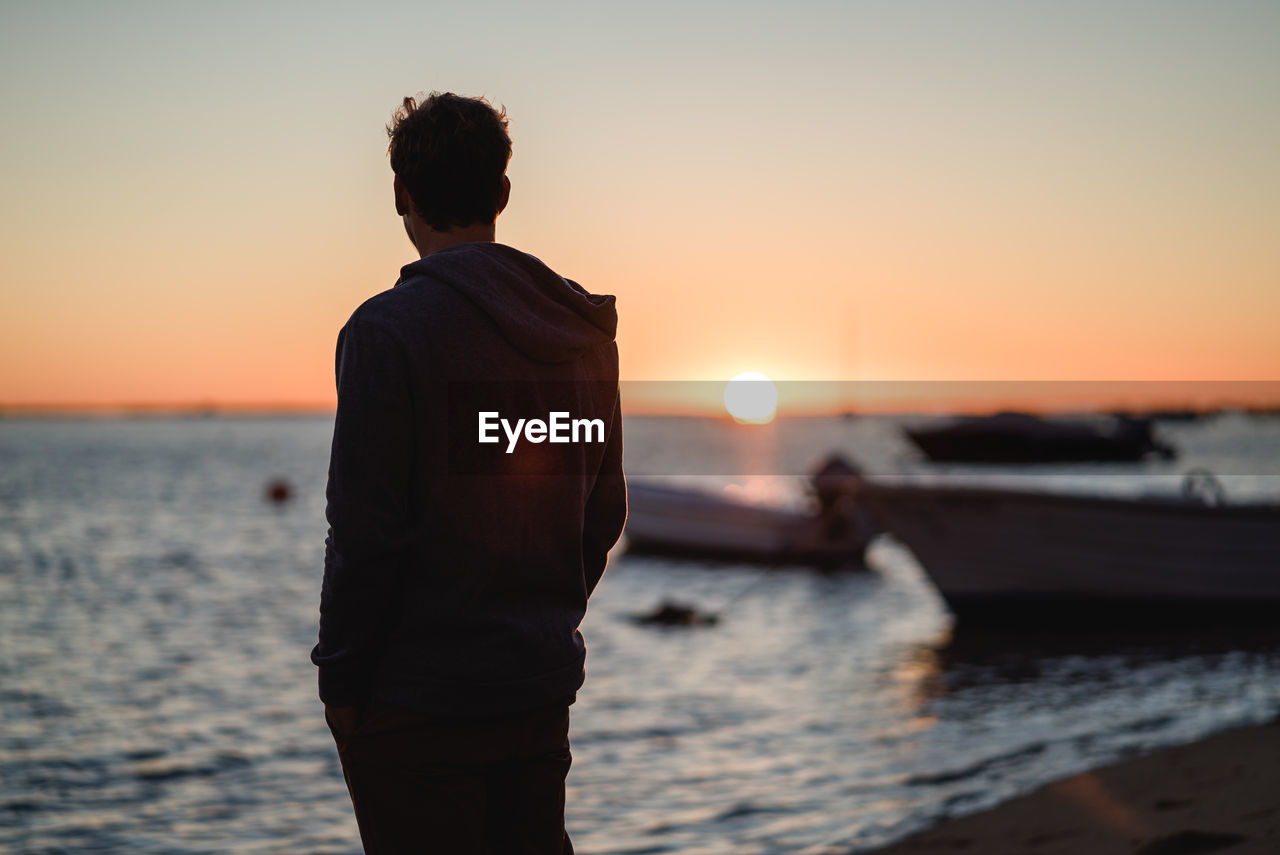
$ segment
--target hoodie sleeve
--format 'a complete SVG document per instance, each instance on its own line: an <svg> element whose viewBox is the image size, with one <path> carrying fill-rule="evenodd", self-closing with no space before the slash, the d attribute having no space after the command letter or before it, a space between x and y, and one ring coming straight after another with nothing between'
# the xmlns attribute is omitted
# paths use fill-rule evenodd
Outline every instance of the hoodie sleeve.
<svg viewBox="0 0 1280 855"><path fill-rule="evenodd" d="M358 704L367 699L380 640L380 628L386 626L395 591L398 558L410 535L409 476L412 465L412 400L404 360L396 344L382 329L355 315L338 334L336 372L338 400L326 494L328 529L321 597L319 639L310 657L319 668L319 694L323 703L340 706Z"/></svg>
<svg viewBox="0 0 1280 855"><path fill-rule="evenodd" d="M588 597L592 593L604 573L610 548L616 543L622 532L627 514L626 487L623 471L623 425L619 399L615 405L610 431L601 466L586 505L584 519L583 553Z"/></svg>

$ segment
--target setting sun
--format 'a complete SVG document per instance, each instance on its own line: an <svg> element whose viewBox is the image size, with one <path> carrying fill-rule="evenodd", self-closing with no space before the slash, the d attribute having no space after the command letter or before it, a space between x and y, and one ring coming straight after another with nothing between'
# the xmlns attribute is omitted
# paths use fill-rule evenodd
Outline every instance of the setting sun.
<svg viewBox="0 0 1280 855"><path fill-rule="evenodd" d="M764 374L757 372L742 372L727 382L724 391L724 403L727 412L739 423L762 424L772 421L776 412L778 400L778 391L774 383Z"/></svg>

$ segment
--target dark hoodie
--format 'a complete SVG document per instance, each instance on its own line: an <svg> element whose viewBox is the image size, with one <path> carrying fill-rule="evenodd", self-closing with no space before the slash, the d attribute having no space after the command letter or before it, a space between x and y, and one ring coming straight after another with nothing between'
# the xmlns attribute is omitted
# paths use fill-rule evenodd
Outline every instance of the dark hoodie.
<svg viewBox="0 0 1280 855"><path fill-rule="evenodd" d="M583 681L585 649L578 627L626 516L614 298L590 294L525 253L500 244L477 242L442 250L404 267L397 285L361 304L339 334L336 361L338 401L327 493L329 526L320 612L320 634L311 659L320 669L320 698L327 704L345 706L380 698L445 718L500 716L571 700ZM495 412L510 422L564 412L574 419L599 419L605 430L566 443L518 441L513 451L502 429L496 444L479 443L479 412Z"/></svg>

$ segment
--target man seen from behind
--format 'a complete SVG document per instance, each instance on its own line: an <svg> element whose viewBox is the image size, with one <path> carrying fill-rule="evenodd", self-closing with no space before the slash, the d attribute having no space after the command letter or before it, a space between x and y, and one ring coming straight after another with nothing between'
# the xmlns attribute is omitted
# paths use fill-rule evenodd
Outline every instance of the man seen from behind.
<svg viewBox="0 0 1280 855"><path fill-rule="evenodd" d="M359 306L338 335L336 362L338 401L327 490L327 535L319 637L312 658L366 853L572 853L564 825L564 784L570 763L568 711L584 678L585 647L578 628L626 513L614 297L591 294L529 255L495 241L495 221L511 193L505 171L512 151L505 114L484 100L434 93L420 101L407 97L389 127L395 208L420 259L402 267L397 283ZM547 435L546 424L557 419L576 428Z"/></svg>

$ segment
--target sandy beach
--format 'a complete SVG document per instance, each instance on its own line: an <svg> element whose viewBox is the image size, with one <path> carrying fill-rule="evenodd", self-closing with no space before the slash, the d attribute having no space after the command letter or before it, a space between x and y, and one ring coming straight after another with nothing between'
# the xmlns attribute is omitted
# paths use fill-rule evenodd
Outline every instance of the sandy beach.
<svg viewBox="0 0 1280 855"><path fill-rule="evenodd" d="M1222 732L1195 743L1159 751L1054 782L1033 793L979 813L952 820L878 851L877 855L970 852L997 855L1029 855L1034 852L1061 855L1189 855L1212 852L1239 855L1280 852L1280 722Z"/></svg>

